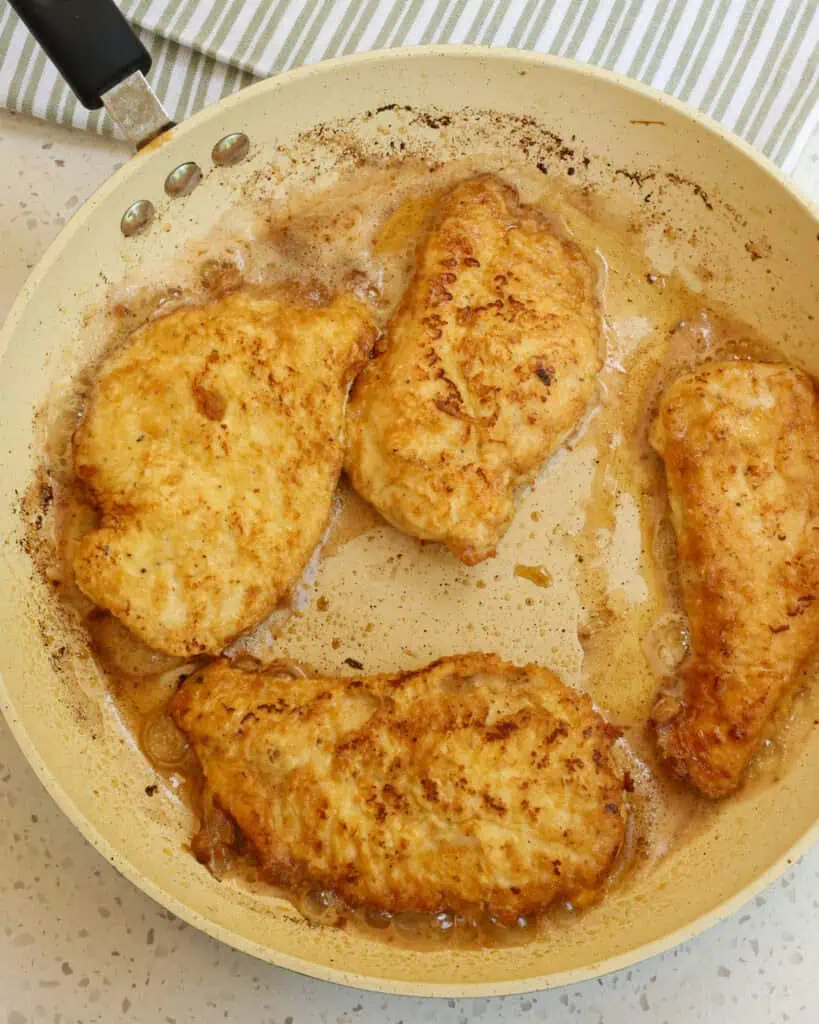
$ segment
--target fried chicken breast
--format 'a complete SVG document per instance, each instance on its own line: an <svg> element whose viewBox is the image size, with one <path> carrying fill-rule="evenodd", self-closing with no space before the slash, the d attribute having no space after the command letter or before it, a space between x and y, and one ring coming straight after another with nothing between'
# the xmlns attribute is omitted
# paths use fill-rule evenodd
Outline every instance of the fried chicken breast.
<svg viewBox="0 0 819 1024"><path fill-rule="evenodd" d="M559 897L587 903L598 893L623 841L626 816L623 783L610 754L617 731L605 723L587 696L568 688L549 670L532 665L518 668L486 653L446 657L419 671L355 678L293 680L241 672L220 661L185 682L170 703L171 715L192 742L215 800L236 822L255 851L270 880L293 890L316 886L332 890L349 905L393 912L483 909L505 921L541 911Z"/></svg>
<svg viewBox="0 0 819 1024"><path fill-rule="evenodd" d="M789 688L819 640L819 403L813 382L806 374L784 365L749 362L719 362L706 365L673 383L662 396L649 439L665 462L672 521L677 539L682 595L691 630L691 653L653 711L659 746L672 769L712 798L735 791L783 693Z"/></svg>
<svg viewBox="0 0 819 1024"><path fill-rule="evenodd" d="M513 517L515 489L529 481L575 426L590 403L601 362L601 319L597 300L595 271L577 245L558 234L540 213L521 204L514 189L486 174L460 183L440 199L433 225L419 246L415 274L390 324L383 353L368 364L356 383L350 405L345 468L355 488L391 523L413 536L443 543L468 565L492 556Z"/></svg>
<svg viewBox="0 0 819 1024"><path fill-rule="evenodd" d="M342 460L342 429L349 382L368 356L375 334L364 305L346 294L325 307L306 306L286 290L275 293L237 293L197 308L184 308L149 323L104 361L73 441L74 469L103 513L101 527L80 541L73 565L78 585L98 605L109 610L149 646L174 655L216 653L239 634L262 620L295 584L324 532Z"/></svg>

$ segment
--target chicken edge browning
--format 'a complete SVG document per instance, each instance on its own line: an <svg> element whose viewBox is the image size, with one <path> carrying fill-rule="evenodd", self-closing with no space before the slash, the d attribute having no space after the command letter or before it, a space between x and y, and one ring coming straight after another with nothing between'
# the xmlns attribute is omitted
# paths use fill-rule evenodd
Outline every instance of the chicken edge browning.
<svg viewBox="0 0 819 1024"><path fill-rule="evenodd" d="M531 483L540 468L574 430L592 401L602 360L603 343L598 274L578 245L559 231L540 210L522 204L516 190L493 174L482 174L460 182L440 197L429 229L418 242L415 273L389 325L380 353L359 375L351 396L345 469L357 491L397 528L422 540L440 542L468 566L492 557L514 518L516 491Z"/></svg>
<svg viewBox="0 0 819 1024"><path fill-rule="evenodd" d="M598 900L624 840L628 808L623 778L611 753L619 731L606 723L587 696L564 685L551 671L532 665L517 667L487 653L445 657L421 670L368 677L294 680L241 672L219 661L185 682L170 703L170 713L198 755L209 792L251 845L267 880L293 894L328 889L351 908L391 913L483 913L507 924L542 913L558 899L583 907Z"/></svg>
<svg viewBox="0 0 819 1024"><path fill-rule="evenodd" d="M736 361L709 363L675 381L662 396L650 434L651 444L664 460L672 523L676 537L683 605L690 623L691 649L674 678L666 680L652 713L659 748L670 769L712 799L726 796L737 790L782 698L792 688L819 642L819 399L814 381L806 374L787 365Z"/></svg>
<svg viewBox="0 0 819 1024"><path fill-rule="evenodd" d="M350 381L369 357L377 332L365 305L344 292L325 305L306 304L295 288L260 289L248 287L202 305L186 306L147 323L104 359L92 387L86 412L73 435L73 470L102 516L102 523L79 541L72 566L78 587L98 606L108 610L148 646L172 655L218 654L232 640L264 619L293 589L326 529L343 457L344 417Z"/></svg>

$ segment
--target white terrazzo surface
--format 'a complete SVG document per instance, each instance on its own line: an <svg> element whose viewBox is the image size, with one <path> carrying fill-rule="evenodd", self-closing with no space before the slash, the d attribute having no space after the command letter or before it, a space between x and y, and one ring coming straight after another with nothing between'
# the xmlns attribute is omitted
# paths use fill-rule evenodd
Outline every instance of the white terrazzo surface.
<svg viewBox="0 0 819 1024"><path fill-rule="evenodd" d="M390 1024L542 1021L578 1024L667 1024L819 1022L819 846L749 905L699 938L636 967L588 983L532 996L452 1001L377 996L314 981L259 962L222 945L182 923L124 880L88 845L47 796L0 719L0 1024L137 1021L155 1024L238 1022L249 1024ZM74 210L129 154L124 146L0 112L0 314L4 315L32 265ZM808 148L795 175L803 190L819 200L819 135Z"/></svg>

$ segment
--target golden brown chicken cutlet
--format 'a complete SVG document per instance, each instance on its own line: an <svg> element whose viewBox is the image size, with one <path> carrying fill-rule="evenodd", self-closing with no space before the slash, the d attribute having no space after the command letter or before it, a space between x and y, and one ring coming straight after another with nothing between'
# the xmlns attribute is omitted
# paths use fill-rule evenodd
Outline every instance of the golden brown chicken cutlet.
<svg viewBox="0 0 819 1024"><path fill-rule="evenodd" d="M676 534L683 603L690 623L691 653L659 699L653 713L660 748L672 769L712 798L735 791L783 694L789 689L819 641L819 403L813 381L805 373L784 365L749 362L719 362L706 365L674 382L662 396L650 441L664 459L673 526Z"/></svg>
<svg viewBox="0 0 819 1024"><path fill-rule="evenodd" d="M145 326L103 362L83 420L74 435L74 469L103 514L101 526L80 541L73 565L78 586L98 605L109 610L149 646L174 655L216 653L239 634L261 621L293 587L325 530L342 461L342 430L349 383L368 355L376 334L363 304L346 294L324 307L306 305L290 290L263 293L240 292L197 308L183 308Z"/></svg>
<svg viewBox="0 0 819 1024"><path fill-rule="evenodd" d="M513 519L515 490L528 482L577 424L591 402L601 361L601 323L595 270L576 244L564 237L537 211L521 204L514 189L490 174L462 181L440 199L431 229L419 244L415 274L389 326L383 353L369 364L356 382L351 402L345 468L358 492L399 529L422 539L441 542L468 565L490 557Z"/></svg>
<svg viewBox="0 0 819 1024"><path fill-rule="evenodd" d="M517 667L485 653L443 658L420 671L370 677L296 680L242 672L219 661L182 684L169 709L200 759L207 784L219 806L236 821L270 880L294 891L314 886L332 890L349 905L396 913L482 910L508 922L543 910L559 897L587 904L598 894L623 842L626 814L623 782L611 758L617 730L606 724L587 696L568 688L549 670L535 666Z"/></svg>

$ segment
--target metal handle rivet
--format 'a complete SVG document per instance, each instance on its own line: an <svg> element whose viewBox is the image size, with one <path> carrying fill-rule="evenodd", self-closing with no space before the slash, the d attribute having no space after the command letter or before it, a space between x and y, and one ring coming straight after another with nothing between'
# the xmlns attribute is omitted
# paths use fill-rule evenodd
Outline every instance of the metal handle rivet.
<svg viewBox="0 0 819 1024"><path fill-rule="evenodd" d="M247 156L250 146L250 139L243 133L237 132L226 135L215 144L211 154L214 163L219 166L231 166L240 162Z"/></svg>
<svg viewBox="0 0 819 1024"><path fill-rule="evenodd" d="M165 191L171 198L178 198L190 194L200 182L202 177L202 171L195 162L189 161L179 165L170 172L166 178L164 185Z"/></svg>
<svg viewBox="0 0 819 1024"><path fill-rule="evenodd" d="M155 208L149 200L141 199L131 204L125 212L121 220L120 227L123 235L130 237L138 234L146 230L154 219L155 213Z"/></svg>

